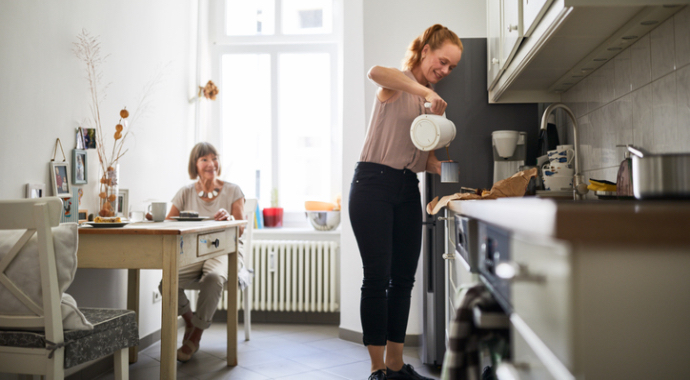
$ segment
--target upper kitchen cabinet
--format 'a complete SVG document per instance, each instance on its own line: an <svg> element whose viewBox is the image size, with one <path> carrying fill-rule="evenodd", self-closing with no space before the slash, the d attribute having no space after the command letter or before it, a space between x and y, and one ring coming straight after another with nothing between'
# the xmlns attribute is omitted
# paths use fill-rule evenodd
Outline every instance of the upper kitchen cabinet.
<svg viewBox="0 0 690 380"><path fill-rule="evenodd" d="M563 93L688 4L690 0L670 0L665 2L660 0L488 0L487 5L487 18L488 86L490 103L546 103L559 101Z"/></svg>

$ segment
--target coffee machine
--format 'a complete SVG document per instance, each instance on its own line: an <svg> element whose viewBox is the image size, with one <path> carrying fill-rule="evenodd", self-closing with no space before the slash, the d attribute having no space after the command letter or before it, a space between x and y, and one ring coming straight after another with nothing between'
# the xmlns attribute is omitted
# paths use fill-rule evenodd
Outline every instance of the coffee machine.
<svg viewBox="0 0 690 380"><path fill-rule="evenodd" d="M494 161L494 172L493 179L494 183L509 177L518 172L525 163L526 155L526 147L527 133L525 132L502 130L504 131L496 131L492 132L493 159Z"/></svg>

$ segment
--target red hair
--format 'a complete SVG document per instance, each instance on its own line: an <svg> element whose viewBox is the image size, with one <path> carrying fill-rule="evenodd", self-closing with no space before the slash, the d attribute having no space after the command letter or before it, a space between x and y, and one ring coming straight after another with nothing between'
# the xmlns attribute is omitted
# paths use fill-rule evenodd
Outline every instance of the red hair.
<svg viewBox="0 0 690 380"><path fill-rule="evenodd" d="M424 47L428 44L433 51L441 47L446 42L450 42L459 47L460 50L463 51L463 44L457 35L452 31L440 24L436 24L428 28L409 45L406 55L402 63L402 70L413 69L419 65L421 61L421 54Z"/></svg>

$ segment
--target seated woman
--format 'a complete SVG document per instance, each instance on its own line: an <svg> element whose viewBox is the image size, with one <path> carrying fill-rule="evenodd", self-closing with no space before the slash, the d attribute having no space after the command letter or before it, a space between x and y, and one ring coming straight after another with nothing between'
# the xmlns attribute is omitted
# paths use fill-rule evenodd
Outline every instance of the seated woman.
<svg viewBox="0 0 690 380"><path fill-rule="evenodd" d="M212 217L216 220L243 219L244 195L238 185L219 180L221 169L216 149L209 143L203 142L195 145L191 152L188 167L190 178L199 180L180 189L172 200L173 204L166 218L170 219L185 211L198 212L198 216ZM182 315L185 322L185 330L182 347L177 350L177 360L187 362L199 348L199 344L203 331L210 326L228 277L228 265L227 256L219 256L179 269L178 315ZM190 303L183 290L196 281L201 289L197 302L196 313L192 313ZM240 237L244 227L240 227Z"/></svg>

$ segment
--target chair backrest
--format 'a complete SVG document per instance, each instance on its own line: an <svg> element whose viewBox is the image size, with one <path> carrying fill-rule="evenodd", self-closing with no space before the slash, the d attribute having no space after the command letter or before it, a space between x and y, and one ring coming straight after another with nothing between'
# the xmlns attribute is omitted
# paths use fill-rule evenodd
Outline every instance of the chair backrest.
<svg viewBox="0 0 690 380"><path fill-rule="evenodd" d="M248 222L245 228L243 246L244 244L244 261L246 266L251 269L252 260L253 238L253 231L254 227L255 215L258 200L254 198L245 199L244 212L244 217Z"/></svg>
<svg viewBox="0 0 690 380"><path fill-rule="evenodd" d="M51 228L59 225L60 217L62 210L62 201L55 197L44 198L0 201L0 230L26 230L10 250L0 261L0 286L4 287L36 315L34 316L0 315L0 326L7 328L45 328L46 338L53 342L63 342L63 336L60 294L58 284L53 237ZM4 273L23 246L27 243L35 232L37 235L38 253L41 275L42 305L38 305L22 292Z"/></svg>

